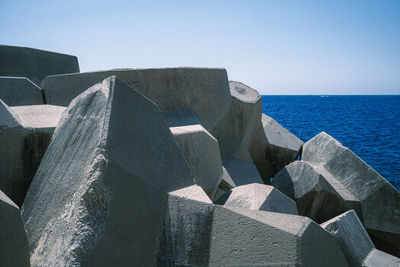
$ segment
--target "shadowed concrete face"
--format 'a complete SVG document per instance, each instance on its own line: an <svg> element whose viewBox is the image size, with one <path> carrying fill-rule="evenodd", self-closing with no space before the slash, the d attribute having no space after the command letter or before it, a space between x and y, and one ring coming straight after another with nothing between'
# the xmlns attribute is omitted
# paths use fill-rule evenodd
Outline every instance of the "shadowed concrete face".
<svg viewBox="0 0 400 267"><path fill-rule="evenodd" d="M89 89L72 101L62 117L47 151L29 189L22 211L31 251L31 264L51 266L75 264L105 266L112 264L125 265L135 262L140 262L144 265L155 265L159 246L159 239L167 209L168 191L175 191L194 184L191 174L159 108L151 101L115 77L110 77Z"/></svg>
<svg viewBox="0 0 400 267"><path fill-rule="evenodd" d="M39 87L27 78L23 77L8 77L0 76L0 99L4 101L8 106L34 105L39 105L44 104L43 93L40 87Z"/></svg>
<svg viewBox="0 0 400 267"><path fill-rule="evenodd" d="M20 47L0 45L0 58L2 59L0 62L0 76L26 77L39 86L41 81L48 75L79 72L78 58L74 56L57 53L35 49L24 47Z"/></svg>
<svg viewBox="0 0 400 267"><path fill-rule="evenodd" d="M56 105L67 106L71 100L89 87L112 75L116 75L123 81L158 105L163 112L173 110L189 109L195 114L205 128L209 130L213 127L228 110L230 102L229 87L226 70L222 69L178 68L167 68L165 69L125 69L63 75L50 76L43 80L42 85L45 95L47 103Z"/></svg>
<svg viewBox="0 0 400 267"><path fill-rule="evenodd" d="M49 143L54 130L58 123L61 114L66 108L48 105L38 105L10 107L0 100L0 189L10 197L17 205L22 206L25 195L31 181L39 165Z"/></svg>
<svg viewBox="0 0 400 267"><path fill-rule="evenodd" d="M0 262L0 266L8 267L19 266L23 267L26 266L30 266L29 261L29 250L24 227L18 206L15 204L0 190Z"/></svg>

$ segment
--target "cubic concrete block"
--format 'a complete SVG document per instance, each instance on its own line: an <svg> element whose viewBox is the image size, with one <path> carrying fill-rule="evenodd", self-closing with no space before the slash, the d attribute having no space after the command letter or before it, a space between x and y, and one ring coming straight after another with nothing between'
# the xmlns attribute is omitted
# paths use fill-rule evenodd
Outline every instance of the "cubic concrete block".
<svg viewBox="0 0 400 267"><path fill-rule="evenodd" d="M30 266L29 261L29 251L28 244L23 223L22 222L20 211L17 205L14 203L0 190L0 262L0 266L7 267L22 266Z"/></svg>
<svg viewBox="0 0 400 267"><path fill-rule="evenodd" d="M223 177L223 172L218 141L200 124L187 124L189 125L170 127L170 129L177 142L180 149L194 177L196 184L200 185L210 198L213 199L219 185ZM180 123L190 123L190 121L196 121L195 115L188 111L189 119L183 119ZM171 115L166 117L171 121ZM176 126L176 123L171 124Z"/></svg>
<svg viewBox="0 0 400 267"><path fill-rule="evenodd" d="M262 113L261 123L258 123L256 131L249 150L252 159L264 180L268 182L270 178L274 176L277 172L290 163L296 160L301 150L303 143L302 141L283 127L276 121L270 117Z"/></svg>
<svg viewBox="0 0 400 267"><path fill-rule="evenodd" d="M297 210L296 203L291 199L272 186L254 183L237 187L232 189L223 195L216 203L221 205L228 206L232 206L246 209L267 211L297 215Z"/></svg>
<svg viewBox="0 0 400 267"><path fill-rule="evenodd" d="M48 105L37 105L10 107L0 100L0 153L1 157L0 164L0 189L12 199L17 205L21 206L30 183L39 165L49 143L54 130L58 123L60 117L65 108Z"/></svg>
<svg viewBox="0 0 400 267"><path fill-rule="evenodd" d="M347 263L336 239L323 229L308 218L292 215L271 212L250 210L233 207L225 207L215 205L212 223L212 230L210 248L210 255L209 266L315 266L347 266Z"/></svg>
<svg viewBox="0 0 400 267"><path fill-rule="evenodd" d="M197 117L206 130L210 130L229 109L230 102L229 85L226 71L222 69L178 68L168 68L166 69L125 69L73 74L50 76L43 80L42 85L47 103L55 105L67 106L71 100L89 87L112 75L116 75L123 81L158 105L162 112L174 110L190 109Z"/></svg>
<svg viewBox="0 0 400 267"><path fill-rule="evenodd" d="M354 210L351 210L334 218L320 225L328 231L337 238L346 258L349 265L354 266L362 266L363 261L367 257L371 250L376 249L362 223L359 219L357 215ZM378 266L385 266L380 264Z"/></svg>
<svg viewBox="0 0 400 267"><path fill-rule="evenodd" d="M400 258L396 257L384 252L377 249L372 249L368 255L364 260L364 261L362 265L364 267L374 267L379 266L392 267L396 267L400 266Z"/></svg>
<svg viewBox="0 0 400 267"><path fill-rule="evenodd" d="M300 215L309 217L318 223L324 222L350 209L353 209L360 213L360 205L359 200L340 183L328 172L321 166L316 166L304 161L295 161L285 167L275 175L272 185L283 193L296 201L298 211Z"/></svg>
<svg viewBox="0 0 400 267"><path fill-rule="evenodd" d="M73 100L63 115L27 194L22 210L22 217L27 231L31 254L31 264L35 266L83 265L100 266L141 264L145 266L156 266L160 245L160 240L168 205L168 193L194 185L193 178L158 106L114 76L90 88Z"/></svg>
<svg viewBox="0 0 400 267"><path fill-rule="evenodd" d="M335 179L342 186L359 200L361 211L359 216L375 244L377 248L396 256L400 256L400 194L390 183L347 148L326 133L322 132L310 140L303 146L302 159L316 165L320 165L330 173Z"/></svg>
<svg viewBox="0 0 400 267"><path fill-rule="evenodd" d="M44 78L49 75L80 72L77 57L69 55L52 52L30 48L12 46L0 45L0 76L26 77L37 85L39 85Z"/></svg>
<svg viewBox="0 0 400 267"><path fill-rule="evenodd" d="M42 91L40 87L39 87L27 78L23 77L8 77L0 76L0 99L4 102L9 106L35 105L44 104L44 96Z"/></svg>
<svg viewBox="0 0 400 267"><path fill-rule="evenodd" d="M231 188L247 184L258 183L262 184L263 182L259 173L257 169L251 161L247 161L223 158L222 163L226 171L222 179L223 183L227 185Z"/></svg>
<svg viewBox="0 0 400 267"><path fill-rule="evenodd" d="M219 142L221 152L224 158L225 157L233 159L250 161L251 159L248 150L257 126L261 118L262 108L262 99L257 91L242 83L231 81L229 84L230 88L231 100L229 111L225 114L214 128L210 132Z"/></svg>

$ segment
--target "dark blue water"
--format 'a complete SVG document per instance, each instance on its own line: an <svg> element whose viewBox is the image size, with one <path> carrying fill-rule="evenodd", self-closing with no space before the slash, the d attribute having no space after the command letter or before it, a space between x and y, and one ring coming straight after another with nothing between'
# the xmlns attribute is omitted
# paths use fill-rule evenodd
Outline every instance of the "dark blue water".
<svg viewBox="0 0 400 267"><path fill-rule="evenodd" d="M396 187L400 192L400 95L397 96L328 96L324 97L318 96L263 96L263 113L272 117L294 134L305 142L323 130L349 148Z"/></svg>

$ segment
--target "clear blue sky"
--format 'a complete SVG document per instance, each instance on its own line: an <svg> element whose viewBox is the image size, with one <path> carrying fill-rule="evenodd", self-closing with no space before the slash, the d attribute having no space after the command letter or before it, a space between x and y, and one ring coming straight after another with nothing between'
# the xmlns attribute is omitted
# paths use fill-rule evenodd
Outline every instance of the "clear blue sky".
<svg viewBox="0 0 400 267"><path fill-rule="evenodd" d="M231 0L197 1L91 1L79 0L62 1L50 0L38 1L0 0L0 44L25 46L71 54L78 56L82 72L123 67L137 68L187 66L226 67L230 79L241 81L257 89L264 94L400 94L400 0L358 1L339 0L325 1L255 1L251 0L235 1Z"/></svg>

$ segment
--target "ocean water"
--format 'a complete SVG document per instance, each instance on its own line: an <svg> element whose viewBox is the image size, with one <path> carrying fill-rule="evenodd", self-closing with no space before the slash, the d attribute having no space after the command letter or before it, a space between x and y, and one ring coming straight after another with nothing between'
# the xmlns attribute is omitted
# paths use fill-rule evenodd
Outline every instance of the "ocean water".
<svg viewBox="0 0 400 267"><path fill-rule="evenodd" d="M400 191L400 95L394 96L282 96L267 96L263 95L263 112L276 120L283 126L305 142L312 138L323 130L349 148L385 178Z"/></svg>

